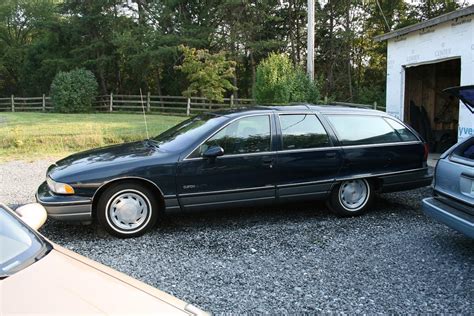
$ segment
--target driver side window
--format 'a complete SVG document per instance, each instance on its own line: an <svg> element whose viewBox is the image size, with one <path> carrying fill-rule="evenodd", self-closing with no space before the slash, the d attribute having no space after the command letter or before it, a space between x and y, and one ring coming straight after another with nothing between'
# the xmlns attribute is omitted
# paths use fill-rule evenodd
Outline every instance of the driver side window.
<svg viewBox="0 0 474 316"><path fill-rule="evenodd" d="M268 115L245 117L237 120L222 129L194 151L189 157L192 158L201 157L204 152L211 146L219 146L223 148L225 156L230 155L251 153L266 152L271 151L271 142L270 119Z"/></svg>

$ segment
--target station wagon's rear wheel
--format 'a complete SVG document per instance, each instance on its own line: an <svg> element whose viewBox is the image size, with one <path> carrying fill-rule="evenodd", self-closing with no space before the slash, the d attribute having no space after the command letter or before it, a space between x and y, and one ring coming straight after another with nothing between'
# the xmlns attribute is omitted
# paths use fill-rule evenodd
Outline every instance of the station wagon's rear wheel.
<svg viewBox="0 0 474 316"><path fill-rule="evenodd" d="M152 192L145 187L134 183L121 183L111 187L102 194L97 205L97 217L101 225L112 235L123 238L136 237L144 234L145 232L156 224L158 215L158 203Z"/></svg>
<svg viewBox="0 0 474 316"><path fill-rule="evenodd" d="M338 216L355 216L364 213L371 205L373 198L373 192L371 184L365 179L355 179L341 182L341 183L333 188L329 202L330 207Z"/></svg>

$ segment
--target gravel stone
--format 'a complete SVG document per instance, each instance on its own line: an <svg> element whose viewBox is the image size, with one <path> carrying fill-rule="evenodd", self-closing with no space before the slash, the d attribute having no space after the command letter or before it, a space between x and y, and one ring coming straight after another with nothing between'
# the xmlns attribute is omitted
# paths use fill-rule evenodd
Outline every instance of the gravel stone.
<svg viewBox="0 0 474 316"><path fill-rule="evenodd" d="M440 313L471 314L474 309L474 241L463 235L425 217L420 207L421 199L431 194L429 188L379 195L372 211L363 216L354 218L338 218L329 211L323 202L296 203L269 207L232 209L165 216L154 230L139 238L122 240L111 237L95 224L87 226L66 224L49 219L41 231L48 238L63 246L118 270L216 314L233 313L252 313L272 314L336 312L341 313ZM52 161L42 160L33 162L16 161L0 164L0 200L12 206L34 201L35 188L43 181L46 169Z"/></svg>

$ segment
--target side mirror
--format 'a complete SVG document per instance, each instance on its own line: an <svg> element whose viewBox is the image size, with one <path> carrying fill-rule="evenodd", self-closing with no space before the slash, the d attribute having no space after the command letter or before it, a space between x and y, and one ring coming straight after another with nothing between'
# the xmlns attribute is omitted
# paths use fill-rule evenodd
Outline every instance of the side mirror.
<svg viewBox="0 0 474 316"><path fill-rule="evenodd" d="M202 155L205 158L215 158L219 156L223 156L224 154L224 150L222 147L218 146L212 146L206 150Z"/></svg>
<svg viewBox="0 0 474 316"><path fill-rule="evenodd" d="M37 203L30 203L32 204L27 204L16 209L15 213L16 212L27 225L36 230L43 226L46 221L47 217L47 213L43 206Z"/></svg>

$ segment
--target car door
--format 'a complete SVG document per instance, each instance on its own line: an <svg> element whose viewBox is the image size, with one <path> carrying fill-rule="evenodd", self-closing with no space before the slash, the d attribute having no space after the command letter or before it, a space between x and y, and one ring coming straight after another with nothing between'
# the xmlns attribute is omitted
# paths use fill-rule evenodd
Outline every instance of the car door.
<svg viewBox="0 0 474 316"><path fill-rule="evenodd" d="M179 201L183 209L190 209L220 207L227 205L238 206L272 202L275 198L275 182L273 169L275 154L272 150L272 134L275 128L272 114L259 114L237 118L218 131L199 146L185 159L178 163L177 174L177 188ZM204 158L203 153L212 146L219 146L223 148L224 155L213 158Z"/></svg>
<svg viewBox="0 0 474 316"><path fill-rule="evenodd" d="M277 163L275 168L277 175L277 195L280 200L323 197L329 193L335 178L342 164L342 150L338 147L334 147L330 136L316 115L312 113L290 114L282 113L278 115L279 119L281 146L277 153Z"/></svg>

